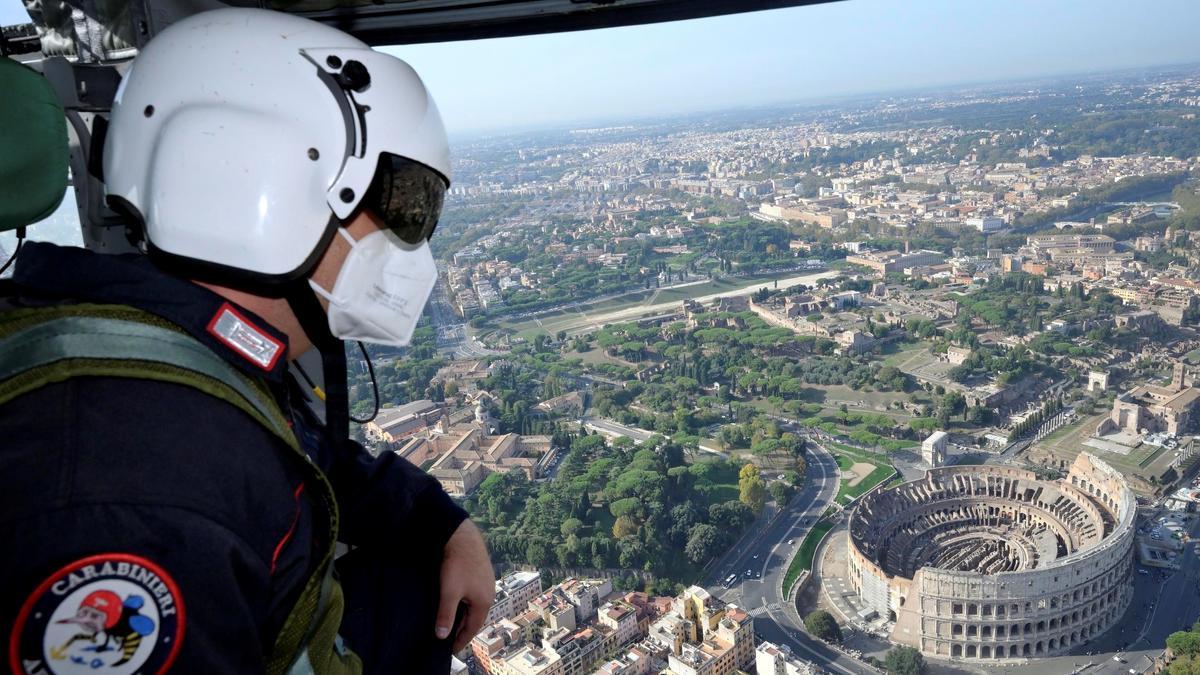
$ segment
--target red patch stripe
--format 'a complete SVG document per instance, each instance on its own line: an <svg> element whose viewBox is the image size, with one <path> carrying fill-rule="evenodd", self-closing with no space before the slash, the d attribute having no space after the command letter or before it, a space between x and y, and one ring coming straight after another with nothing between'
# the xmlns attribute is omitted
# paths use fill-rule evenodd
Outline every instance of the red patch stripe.
<svg viewBox="0 0 1200 675"><path fill-rule="evenodd" d="M292 522L288 530L279 541L276 546L273 553L270 568L270 574L274 574L276 570L278 560L283 548L293 536L297 527L301 512L301 507L300 498L304 490L304 485L302 482L296 489L294 493L295 511Z"/></svg>

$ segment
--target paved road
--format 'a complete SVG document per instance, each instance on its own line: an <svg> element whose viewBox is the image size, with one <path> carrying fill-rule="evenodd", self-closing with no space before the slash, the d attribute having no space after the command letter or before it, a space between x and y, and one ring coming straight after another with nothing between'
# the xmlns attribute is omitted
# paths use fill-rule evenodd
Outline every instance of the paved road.
<svg viewBox="0 0 1200 675"><path fill-rule="evenodd" d="M788 644L800 657L814 662L832 672L848 674L871 673L872 669L804 633L795 605L783 595L782 583L790 558L810 529L836 495L840 477L836 463L828 452L810 444L808 478L802 491L794 497L784 512L767 524L764 529L750 534L713 567L705 586L713 595L744 608L754 616L755 629L764 639L779 644ZM727 590L722 584L724 579L735 572L740 580ZM748 570L754 573L755 578L745 578Z"/></svg>
<svg viewBox="0 0 1200 675"><path fill-rule="evenodd" d="M443 283L439 281L429 302L434 327L438 332L438 348L453 358L460 359L482 358L488 356L502 354L501 352L488 349L476 341L470 327L458 317L447 299Z"/></svg>

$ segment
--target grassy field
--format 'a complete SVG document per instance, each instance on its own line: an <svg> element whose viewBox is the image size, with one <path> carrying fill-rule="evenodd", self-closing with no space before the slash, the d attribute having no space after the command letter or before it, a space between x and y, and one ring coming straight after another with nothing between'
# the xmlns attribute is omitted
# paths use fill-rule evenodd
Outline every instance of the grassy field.
<svg viewBox="0 0 1200 675"><path fill-rule="evenodd" d="M738 474L739 468L731 464L722 462L714 465L718 468L708 479L713 485L707 492L708 500L706 506L738 499L740 494L738 486Z"/></svg>
<svg viewBox="0 0 1200 675"><path fill-rule="evenodd" d="M1137 464L1140 468L1144 468L1150 465L1167 451L1166 446L1158 446ZM1137 449L1139 450L1153 448L1155 446L1148 446L1143 445Z"/></svg>
<svg viewBox="0 0 1200 675"><path fill-rule="evenodd" d="M840 480L836 501L841 504L847 504L851 500L859 496L888 478L895 471L886 456L864 450L840 443L833 442L827 444L834 453L834 457L841 471L847 471L856 463L867 463L876 466L868 476L854 486L849 485L852 479L844 478Z"/></svg>
<svg viewBox="0 0 1200 675"><path fill-rule="evenodd" d="M927 341L920 341L913 343L893 343L887 346L887 351L884 352L883 365L888 366L898 366L922 351L927 351L931 343Z"/></svg>
<svg viewBox="0 0 1200 675"><path fill-rule="evenodd" d="M845 504L856 498L890 477L895 472L893 468L889 466L878 466L864 479L854 486L848 485L849 481L843 480L839 488L838 499L839 503Z"/></svg>
<svg viewBox="0 0 1200 675"><path fill-rule="evenodd" d="M1073 423L1064 425L1044 437L1040 442L1045 443L1052 444L1064 438L1079 426L1080 422L1078 421Z"/></svg>
<svg viewBox="0 0 1200 675"><path fill-rule="evenodd" d="M750 284L747 283L738 283L734 281L725 279L719 279L690 285L660 290L656 296L651 296L654 304L665 302L677 302L685 299L740 289Z"/></svg>
<svg viewBox="0 0 1200 675"><path fill-rule="evenodd" d="M622 295L598 302L589 304L582 308L583 313L606 310L639 304L653 296L654 289L648 289Z"/></svg>
<svg viewBox="0 0 1200 675"><path fill-rule="evenodd" d="M1066 425L1052 433L1038 442L1038 446L1060 451L1066 451L1076 455L1083 446L1083 442L1089 438L1103 418L1108 416L1108 412L1103 412L1084 418L1074 424Z"/></svg>
<svg viewBox="0 0 1200 675"><path fill-rule="evenodd" d="M846 404L849 411L886 412L893 401L899 400L904 401L908 400L908 395L902 392L858 391L844 385L806 385L806 389L812 389L815 393L809 395L809 402L819 403L835 410L842 404ZM892 413L907 418L912 416L902 413Z"/></svg>
<svg viewBox="0 0 1200 675"><path fill-rule="evenodd" d="M602 348L594 347L586 352L570 352L565 355L566 358L580 358L584 363L593 365L602 364L609 364L633 368L638 367L634 364L619 358L608 355Z"/></svg>

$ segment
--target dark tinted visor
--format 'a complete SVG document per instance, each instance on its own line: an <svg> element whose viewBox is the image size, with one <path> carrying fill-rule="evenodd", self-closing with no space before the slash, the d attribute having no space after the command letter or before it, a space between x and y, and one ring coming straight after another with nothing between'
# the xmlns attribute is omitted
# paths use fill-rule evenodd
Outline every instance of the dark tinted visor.
<svg viewBox="0 0 1200 675"><path fill-rule="evenodd" d="M398 237L407 243L416 245L430 238L439 219L447 186L446 180L436 171L420 163L389 153L381 153L375 177L363 201L363 205L373 210Z"/></svg>

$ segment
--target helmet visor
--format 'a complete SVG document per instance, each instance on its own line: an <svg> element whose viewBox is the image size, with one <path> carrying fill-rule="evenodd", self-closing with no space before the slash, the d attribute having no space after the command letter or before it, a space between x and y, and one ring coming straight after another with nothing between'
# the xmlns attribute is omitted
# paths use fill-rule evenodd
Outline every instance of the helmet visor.
<svg viewBox="0 0 1200 675"><path fill-rule="evenodd" d="M390 153L381 153L375 176L370 188L364 197L363 204L374 211L391 231L406 243L416 245L428 240L436 227L442 208L447 185L445 178L432 169L418 162Z"/></svg>

